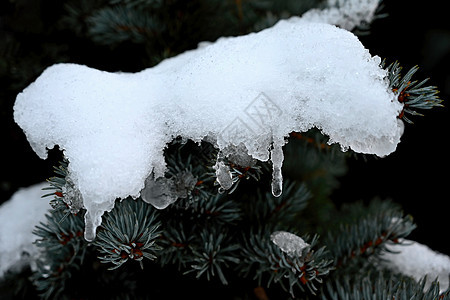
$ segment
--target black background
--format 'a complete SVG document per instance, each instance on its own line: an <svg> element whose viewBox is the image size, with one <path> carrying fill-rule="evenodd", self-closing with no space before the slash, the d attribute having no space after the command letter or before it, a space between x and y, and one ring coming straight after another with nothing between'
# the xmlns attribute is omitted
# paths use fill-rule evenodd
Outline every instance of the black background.
<svg viewBox="0 0 450 300"><path fill-rule="evenodd" d="M450 216L448 206L450 202L449 191L450 180L449 171L449 146L448 142L449 118L448 102L450 97L450 18L445 1L385 1L384 11L390 15L373 23L370 36L361 38L362 43L370 50L372 55L378 55L390 62L398 60L406 71L417 64L420 68L415 78L419 79L430 78L429 84L437 86L445 107L423 112L425 117L413 117L414 125L406 124L404 134L396 152L382 159L365 161L359 160L350 162L348 175L342 179L341 189L335 193L337 197L353 200L367 200L376 196L388 198L402 204L405 213L412 215L418 227L409 238L425 244L435 250L450 255Z"/></svg>
<svg viewBox="0 0 450 300"><path fill-rule="evenodd" d="M448 71L450 56L450 25L446 1L428 1L414 2L402 0L385 1L383 12L389 13L387 17L373 22L370 36L361 37L361 41L370 51L372 55L378 55L390 62L398 60L406 70L415 65L420 67L416 79L431 78L430 83L437 86L446 107L426 111L424 117L413 117L414 125L407 125L401 142L396 152L383 159L365 161L361 160L349 160L349 172L341 181L341 188L332 196L346 201L367 200L377 196L384 198L390 198L402 205L405 212L412 215L418 227L409 238L428 245L433 249L450 255L449 228L449 211L446 206L449 201L449 167L448 144L449 113L447 104L450 94L450 75ZM22 132L12 120L12 103L1 112L2 123L2 144L0 188L1 195L0 203L6 200L19 188L43 181L51 175L55 157L51 156L49 161L41 161L31 149Z"/></svg>

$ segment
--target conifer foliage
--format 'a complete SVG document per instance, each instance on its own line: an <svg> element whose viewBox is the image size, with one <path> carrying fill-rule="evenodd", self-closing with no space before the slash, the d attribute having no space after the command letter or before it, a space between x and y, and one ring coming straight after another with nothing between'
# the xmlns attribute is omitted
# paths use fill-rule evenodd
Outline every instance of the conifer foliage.
<svg viewBox="0 0 450 300"><path fill-rule="evenodd" d="M166 149L165 156L168 169L165 180L170 183L179 199L164 209L158 210L143 199L117 199L114 209L105 215L92 244L83 238L85 209L67 171L69 161L63 160L55 167L55 176L49 179L50 187L47 196L53 208L46 221L35 228L36 243L41 253L33 269L6 276L3 285L13 284L20 295L30 298L57 299L260 299L450 299L450 290L441 294L437 280L427 288L424 280L418 284L411 278L381 269L377 263L389 244L399 244L416 227L411 218L394 201L377 199L369 203L349 203L337 208L329 197L337 185L338 177L346 173L346 160L353 159L354 154L342 151L338 146L327 144L327 139L316 128L302 133L292 132L284 149L285 153L283 195L275 198L270 191L271 165L244 157L225 156L221 162L228 167L232 176L232 186L226 190L218 186L214 165L221 153L208 142L197 143L175 139ZM244 1L200 0L113 0L35 1L36 5L15 0L1 6L11 17L5 19L11 31L1 49L2 79L8 80L8 89L2 90L2 97L10 98L25 86L48 65L57 62L73 61L112 71L136 71L154 65L163 59L196 47L201 41L213 41L222 36L240 35L266 28L282 18L302 14L310 9L344 5L352 0L333 1L315 0L301 1L289 0L277 1L255 0ZM398 118L411 122L410 116L420 115L421 110L442 105L436 88L414 79L416 67L402 75L398 61L385 67L392 90L405 107ZM273 239L274 232L288 232L300 238L305 243L293 253L277 245ZM32 22L26 24L11 16L20 8ZM367 31L369 23L354 28L355 32ZM379 10L375 13L381 17L383 12Z"/></svg>

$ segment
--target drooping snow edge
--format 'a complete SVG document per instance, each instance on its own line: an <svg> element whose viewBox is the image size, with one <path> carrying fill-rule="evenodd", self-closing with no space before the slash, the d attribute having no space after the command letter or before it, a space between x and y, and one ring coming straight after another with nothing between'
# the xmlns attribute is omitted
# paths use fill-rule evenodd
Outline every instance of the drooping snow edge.
<svg viewBox="0 0 450 300"><path fill-rule="evenodd" d="M370 55L357 38L349 32L327 24L311 23L295 17L278 23L274 27L246 36L222 38L215 43L165 60L155 67L134 74L105 72L74 64L61 64L50 67L32 84L18 95L14 108L14 118L24 131L32 147L40 157L45 158L48 150L59 144L69 162L70 177L82 198L86 213L86 239L93 240L103 212L112 210L116 198L139 197L146 179L152 176L156 179L163 176L166 168L163 150L174 137L180 136L197 142L209 137L221 151L232 145L244 145L249 155L261 161L271 160L273 164L272 192L277 196L281 194L283 153L282 148L289 133L293 131L303 132L315 126L330 137L330 143L338 143L345 149L384 156L394 151L403 132L403 123L397 117L402 107L388 87L385 70L380 67L381 59Z"/></svg>

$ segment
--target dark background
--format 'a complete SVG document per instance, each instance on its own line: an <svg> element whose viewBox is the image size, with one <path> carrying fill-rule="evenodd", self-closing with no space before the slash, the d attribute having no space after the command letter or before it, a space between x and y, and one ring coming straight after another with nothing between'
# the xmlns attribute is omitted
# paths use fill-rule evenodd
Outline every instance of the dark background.
<svg viewBox="0 0 450 300"><path fill-rule="evenodd" d="M415 65L421 66L415 78L420 79L431 77L430 84L437 86L446 107L424 112L425 117L413 117L414 125L407 124L402 140L396 152L383 159L349 160L349 173L341 180L342 186L332 197L347 201L368 200L376 196L383 198L390 198L402 205L405 212L412 215L418 227L409 238L427 245L436 250L450 255L449 228L449 210L445 207L449 199L449 161L447 140L449 124L448 100L450 95L450 75L448 71L450 56L450 26L446 1L425 1L418 4L404 0L385 1L384 12L389 13L387 17L373 22L370 36L361 37L361 41L370 51L372 55L378 55L390 62L398 60L406 70ZM0 184L0 203L8 199L19 188L43 181L52 175L52 167L59 158L56 153L50 156L50 160L41 161L31 149L22 132L12 120L12 107L14 99L1 99L1 124L2 144ZM0 17L4 8L8 6L8 0L0 0ZM30 40L30 48L39 45L40 40ZM6 89L6 82L0 82L0 89ZM0 42L6 37L0 31ZM48 18L54 17L49 11ZM0 30L3 23L0 18Z"/></svg>
<svg viewBox="0 0 450 300"><path fill-rule="evenodd" d="M397 1L385 1L385 10L390 16L372 23L371 36L361 38L362 42L370 51L372 55L378 55L390 62L398 60L406 71L417 64L420 68L415 78L419 79L430 78L429 84L438 87L445 107L423 112L425 117L413 117L414 125L406 124L404 134L396 152L383 159L363 161L350 161L348 175L343 179L341 188L338 192L339 197L349 197L349 200L362 199L366 200L378 195L383 198L390 198L402 204L405 212L412 215L418 227L409 238L427 245L433 249L450 255L450 222L448 204L450 199L448 188L450 184L449 167L449 150L447 141L449 127L450 72L450 19L445 1L427 1L421 2Z"/></svg>

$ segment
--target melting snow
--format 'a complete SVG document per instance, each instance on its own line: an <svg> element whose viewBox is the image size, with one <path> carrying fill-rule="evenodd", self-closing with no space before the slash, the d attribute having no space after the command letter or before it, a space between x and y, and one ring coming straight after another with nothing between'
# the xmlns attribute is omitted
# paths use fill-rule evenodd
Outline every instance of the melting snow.
<svg viewBox="0 0 450 300"><path fill-rule="evenodd" d="M382 260L380 260L380 264L385 267L413 278L417 281L421 280L425 276L427 276L427 280L425 285L425 289L428 289L432 281L438 279L440 286L440 292L446 291L449 287L450 265L450 257L435 251L431 249L427 246L410 240L402 240L402 243L388 245L388 249L390 252L383 253Z"/></svg>
<svg viewBox="0 0 450 300"><path fill-rule="evenodd" d="M260 161L272 160L273 166L273 195L281 195L283 153L282 148L289 133L293 131L303 132L315 126L330 137L330 143L339 143L344 150L350 148L355 151L385 156L395 150L403 130L402 123L397 117L402 107L388 87L385 70L380 68L380 57L372 57L353 33L328 24L312 23L295 17L280 22L271 28L244 36L223 38L216 42L165 60L156 66L137 73L110 73L75 64L60 64L49 67L38 79L17 96L14 111L15 120L24 131L34 151L42 158L47 158L47 150L58 145L68 160L70 177L82 197L83 205L87 208L85 238L93 241L103 213L112 209L116 198L138 197L143 189L147 178L157 179L163 177L166 170L163 150L174 137L180 136L197 142L207 138L226 154L227 145L245 146L249 155ZM227 179L227 172L219 163L217 171ZM173 195L160 191L172 202ZM156 195L147 191L151 203ZM167 203L157 203L163 208Z"/></svg>

